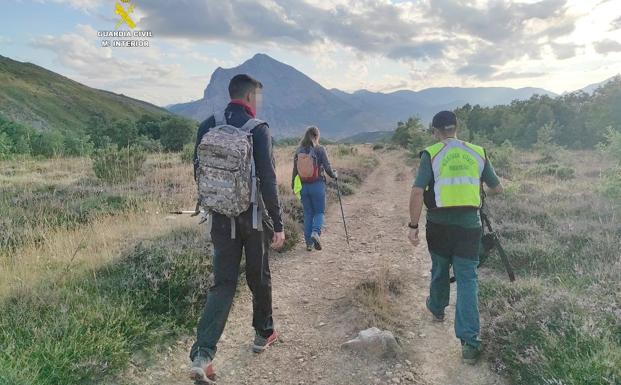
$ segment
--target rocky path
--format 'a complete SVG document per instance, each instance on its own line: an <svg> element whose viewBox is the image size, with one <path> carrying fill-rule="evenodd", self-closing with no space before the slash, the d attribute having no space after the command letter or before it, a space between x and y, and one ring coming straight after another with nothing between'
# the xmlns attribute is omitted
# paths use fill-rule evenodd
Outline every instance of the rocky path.
<svg viewBox="0 0 621 385"><path fill-rule="evenodd" d="M262 355L254 355L250 350L253 334L251 323L251 298L248 288L241 286L214 363L219 377L218 383L223 385L258 384L321 384L330 385L379 384L454 384L482 385L504 384L503 380L490 371L486 362L471 367L461 363L460 346L453 333L454 292L445 324L433 323L423 304L428 290L430 262L425 246L414 250L406 240L411 172L397 153L382 154L380 164L356 194L343 200L353 242L351 248L347 248L338 207L332 206L326 217L326 227L323 239L324 251L307 252L302 245L288 253L274 256L271 261L275 323L281 336L280 341ZM187 356L192 340L191 336L180 341L148 369L131 368L123 380L135 384L191 384L187 376L189 361ZM396 360L358 357L341 349L341 344L369 326L391 329L398 337L404 351ZM395 283L375 301L360 288L368 288L379 281Z"/></svg>

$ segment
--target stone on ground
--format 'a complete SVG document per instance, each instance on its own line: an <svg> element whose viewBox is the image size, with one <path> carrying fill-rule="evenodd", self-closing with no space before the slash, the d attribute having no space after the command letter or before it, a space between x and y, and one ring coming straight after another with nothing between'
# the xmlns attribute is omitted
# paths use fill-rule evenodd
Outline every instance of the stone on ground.
<svg viewBox="0 0 621 385"><path fill-rule="evenodd" d="M377 356L395 356L402 351L401 347L394 336L390 331L383 331L375 327L360 331L357 337L344 343L342 346L343 349L365 354Z"/></svg>

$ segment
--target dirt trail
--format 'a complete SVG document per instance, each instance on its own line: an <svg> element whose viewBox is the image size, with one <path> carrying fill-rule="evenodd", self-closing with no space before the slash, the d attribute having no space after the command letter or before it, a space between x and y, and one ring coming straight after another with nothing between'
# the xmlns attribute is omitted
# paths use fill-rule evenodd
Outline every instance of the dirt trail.
<svg viewBox="0 0 621 385"><path fill-rule="evenodd" d="M308 252L301 246L286 254L274 256L271 261L273 280L274 318L282 340L260 356L249 351L253 333L251 326L251 298L247 287L242 287L229 318L215 363L219 384L315 384L336 385L405 383L426 384L456 384L481 385L504 384L503 380L489 370L485 362L472 367L461 363L460 348L453 331L454 291L447 312L447 321L442 324L432 323L423 303L427 296L430 262L425 246L414 251L406 239L407 210L411 172L397 153L382 154L381 163L356 194L343 200L353 240L351 250L346 247L339 210L333 205L327 214L323 252ZM404 283L400 295L393 300L395 330L404 349L404 355L393 361L371 360L356 357L340 349L340 345L366 326L365 315L369 311L351 299L360 283L379 274L387 269ZM189 348L193 336L182 340L140 377L138 367L129 371L125 380L137 384L192 384L187 378Z"/></svg>

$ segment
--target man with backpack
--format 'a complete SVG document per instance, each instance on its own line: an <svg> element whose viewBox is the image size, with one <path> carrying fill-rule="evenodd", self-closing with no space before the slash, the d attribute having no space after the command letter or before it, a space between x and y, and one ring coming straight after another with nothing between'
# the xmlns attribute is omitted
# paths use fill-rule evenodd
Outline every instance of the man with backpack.
<svg viewBox="0 0 621 385"><path fill-rule="evenodd" d="M449 111L442 111L435 115L432 121L433 131L439 142L423 150L420 155L420 165L411 191L410 208L409 239L414 246L419 245L418 225L423 203L427 208L426 237L432 261L430 293L425 305L437 323L444 321L445 309L449 305L450 283L450 269L452 265L457 284L457 297L455 313L455 334L461 340L463 361L470 364L476 363L481 351L477 269L479 262L480 245L482 233L482 225L479 210L482 204L481 191L483 182L488 186L488 192L493 194L502 192L503 188L483 148L457 139L457 120L455 114Z"/></svg>
<svg viewBox="0 0 621 385"><path fill-rule="evenodd" d="M194 172L198 185L200 203L212 216L211 234L214 250L212 267L215 280L208 293L204 310L197 329L197 339L189 353L192 361L191 376L196 381L211 383L215 376L212 362L217 350L216 346L223 332L235 294L243 249L246 257L245 269L247 282L253 296L253 326L256 332L252 350L256 353L261 353L277 339L272 316L272 303L271 280L269 265L269 248L280 249L285 240L272 149L272 139L267 123L255 119L257 103L261 96L262 84L248 75L240 74L232 78L229 85L230 102L224 111L215 114L204 121L199 127L194 156Z"/></svg>

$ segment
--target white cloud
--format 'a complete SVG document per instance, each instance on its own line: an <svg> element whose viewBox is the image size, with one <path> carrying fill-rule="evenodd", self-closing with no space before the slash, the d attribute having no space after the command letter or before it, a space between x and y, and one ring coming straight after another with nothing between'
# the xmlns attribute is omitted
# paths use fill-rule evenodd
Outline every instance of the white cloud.
<svg viewBox="0 0 621 385"><path fill-rule="evenodd" d="M140 29L150 29L156 34L149 49L101 49L96 39L89 39L93 32L84 26L64 35L39 37L32 43L37 47L55 52L57 61L80 81L163 104L193 99L200 95L215 67L234 67L258 52L265 52L298 68L328 88L336 87L350 91L363 87L380 92L403 88L420 89L435 86L540 86L559 92L603 79L621 62L615 52L621 39L618 0L594 3L581 0L422 0L397 2L386 0L230 0L226 1L188 0L173 2L162 0L136 0L136 18ZM112 4L113 0L46 0L89 11Z"/></svg>
<svg viewBox="0 0 621 385"><path fill-rule="evenodd" d="M610 53L621 52L621 42L609 39L605 39L605 40L594 42L594 47L597 53L606 55Z"/></svg>
<svg viewBox="0 0 621 385"><path fill-rule="evenodd" d="M161 105L171 104L201 93L205 80L201 77L200 82L186 73L180 63L168 64L160 61L161 55L157 47L139 48L119 48L101 47L95 31L90 25L78 25L74 33L69 33L58 36L48 35L37 37L30 42L30 46L51 51L56 54L56 61L64 68L68 70L67 76L92 87L110 90Z"/></svg>
<svg viewBox="0 0 621 385"><path fill-rule="evenodd" d="M352 49L365 58L379 56L402 62L443 62L451 72L487 81L497 75L509 76L503 67L509 62L525 57L531 60L539 60L547 50L552 49L558 59L568 59L576 55L577 46L559 40L573 32L578 15L570 12L569 0L542 0L537 2L448 0L426 0L394 3L388 0L232 0L224 2L189 1L181 3L162 0L153 0L138 4L142 15L141 24L161 36L208 42L212 41L227 42L244 51L263 50L255 46L266 47L282 46L295 51L312 53L314 62L323 68L334 67L334 58L317 56L317 47L336 47L340 50Z"/></svg>
<svg viewBox="0 0 621 385"><path fill-rule="evenodd" d="M42 3L51 2L61 4L66 4L74 8L86 11L90 11L95 9L106 2L103 0L38 0L36 1ZM107 2L110 3L112 2Z"/></svg>

